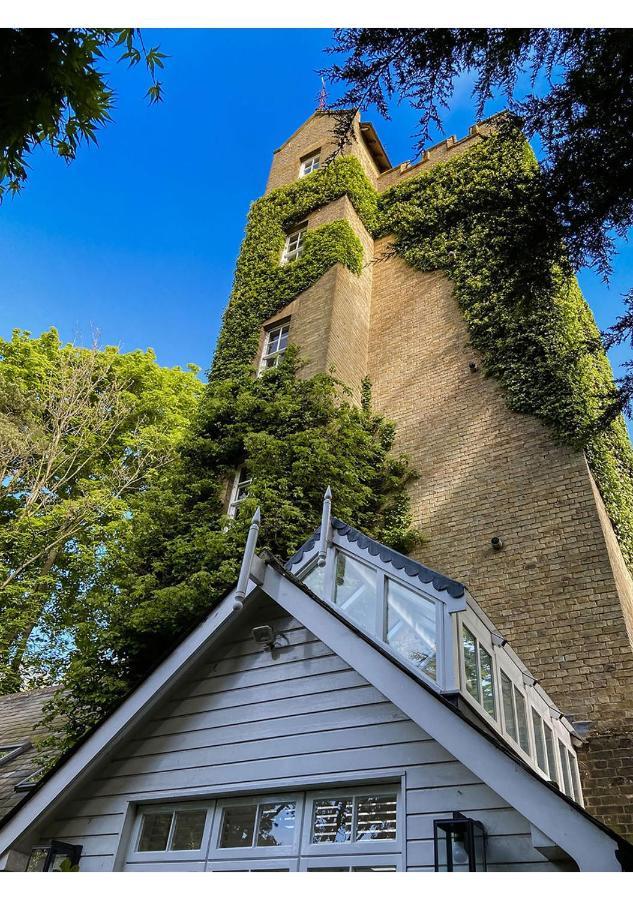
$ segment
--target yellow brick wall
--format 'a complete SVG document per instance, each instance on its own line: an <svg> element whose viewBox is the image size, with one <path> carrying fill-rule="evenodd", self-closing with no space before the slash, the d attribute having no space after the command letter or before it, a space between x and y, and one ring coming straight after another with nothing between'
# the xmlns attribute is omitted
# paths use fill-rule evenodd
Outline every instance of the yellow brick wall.
<svg viewBox="0 0 633 900"><path fill-rule="evenodd" d="M624 564L610 522L582 454L555 444L548 430L536 418L510 413L499 386L467 365L478 357L469 347L466 327L446 277L439 273L420 273L398 258L381 259L389 240L373 243L346 198L328 205L311 216L308 227L343 218L351 222L362 240L367 261L379 260L364 268L360 279L338 264L275 318L292 315L290 337L308 359L305 376L334 367L339 377L357 389L364 374L371 375L375 406L397 424L397 449L407 453L421 476L410 488L415 521L428 539L414 556L434 568L467 584L473 595L563 711L577 721L588 721L588 741L579 754L587 809L633 839L633 656L626 625L633 632L633 581ZM327 149L331 124L326 116L315 116L276 153L267 190L297 179L299 158L319 146ZM428 169L438 161L461 153L478 140L484 126L461 141L447 140L430 149L417 165L397 167L376 178L379 191ZM495 552L489 541L496 535L504 540L504 550ZM358 141L352 149L370 170L373 163L362 155Z"/></svg>
<svg viewBox="0 0 633 900"><path fill-rule="evenodd" d="M615 576L606 538L616 542L606 514L598 509L592 481L583 454L556 445L539 420L509 411L497 382L469 370L469 362L479 360L468 344L468 333L447 278L441 273L419 273L394 256L375 263L368 363L375 406L397 423L397 448L407 453L421 476L410 488L415 520L429 541L413 555L435 569L467 584L473 595L565 714L591 723L587 750L580 753L588 807L620 830L633 834L633 775L610 790L595 781L594 762L611 761L602 778L622 778L622 771L633 765L633 653L628 638L623 609L631 602L631 578L620 569ZM504 549L498 553L489 542L495 534L503 539ZM388 240L376 243L376 257L381 259Z"/></svg>

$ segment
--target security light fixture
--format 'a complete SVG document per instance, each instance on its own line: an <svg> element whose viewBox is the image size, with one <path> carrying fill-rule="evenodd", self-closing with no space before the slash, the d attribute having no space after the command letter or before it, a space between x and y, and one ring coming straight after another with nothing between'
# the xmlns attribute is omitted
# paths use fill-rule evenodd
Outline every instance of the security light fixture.
<svg viewBox="0 0 633 900"><path fill-rule="evenodd" d="M435 871L451 872L486 871L486 834L482 822L468 818L459 812L454 812L452 819L435 820L433 824L434 828L434 839Z"/></svg>
<svg viewBox="0 0 633 900"><path fill-rule="evenodd" d="M261 625L253 628L251 632L252 637L255 642L268 645L272 647L274 645L275 637L274 631L270 625Z"/></svg>
<svg viewBox="0 0 633 900"><path fill-rule="evenodd" d="M479 368L476 362L474 361L470 361L468 365L469 365L469 369L471 373L475 373L477 372Z"/></svg>
<svg viewBox="0 0 633 900"><path fill-rule="evenodd" d="M500 551L504 546L503 542L501 538L497 536L493 536L491 540L491 545L495 551Z"/></svg>

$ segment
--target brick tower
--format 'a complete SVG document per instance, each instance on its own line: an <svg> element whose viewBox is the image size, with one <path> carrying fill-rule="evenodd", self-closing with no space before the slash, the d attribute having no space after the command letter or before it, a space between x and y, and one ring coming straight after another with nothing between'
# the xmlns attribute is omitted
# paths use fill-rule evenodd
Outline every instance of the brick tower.
<svg viewBox="0 0 633 900"><path fill-rule="evenodd" d="M374 242L346 195L315 210L288 237L284 254L288 262L301 251L304 230L345 219L362 243L365 264L359 276L338 262L268 321L262 323L257 365L265 366L282 343L297 344L308 363L301 372L306 376L332 368L358 399L362 378L368 374L372 382L374 407L397 424L397 449L407 454L420 475L410 488L415 523L428 539L415 555L426 564L466 584L472 594L586 740L580 756L586 808L629 838L633 835L633 584L603 503L583 454L556 443L546 426L534 417L511 412L496 381L482 376L449 280L442 272L419 272L398 257L380 253L390 238ZM392 167L372 126L355 118L353 142L345 150L356 157L378 193L459 154L482 139L477 125L461 140L450 139L428 150L418 164ZM317 111L274 154L266 193L306 176L325 161L334 148L331 116ZM493 535L503 539L501 552L491 546Z"/></svg>

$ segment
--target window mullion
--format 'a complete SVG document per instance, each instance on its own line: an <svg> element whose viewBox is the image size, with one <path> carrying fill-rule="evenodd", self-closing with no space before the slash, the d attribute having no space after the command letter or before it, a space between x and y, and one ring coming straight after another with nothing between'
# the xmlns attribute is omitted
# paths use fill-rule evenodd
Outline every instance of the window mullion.
<svg viewBox="0 0 633 900"><path fill-rule="evenodd" d="M387 637L387 577L384 572L376 569L377 579L377 586L376 634L380 641L386 641Z"/></svg>

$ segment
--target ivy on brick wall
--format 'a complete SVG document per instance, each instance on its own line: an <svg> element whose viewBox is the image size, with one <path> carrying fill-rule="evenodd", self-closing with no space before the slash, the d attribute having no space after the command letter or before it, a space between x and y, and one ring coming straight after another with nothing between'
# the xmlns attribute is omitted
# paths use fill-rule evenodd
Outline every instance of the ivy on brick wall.
<svg viewBox="0 0 633 900"><path fill-rule="evenodd" d="M482 354L485 372L499 380L512 411L534 415L546 423L559 443L584 450L629 565L633 565L633 453L622 417L603 428L599 426L607 404L614 395L614 379L593 316L565 262L545 197L541 197L536 159L520 131L506 126L460 154L378 195L365 176L358 160L351 156L339 157L314 175L272 192L253 205L234 284L211 374L212 380L248 368L257 350L261 324L316 281L336 261L358 273L363 258L360 243L346 222L334 222L307 234L305 254L293 266L278 266L286 232L322 205L347 194L366 227L374 236L393 235L395 251L421 270L442 270L450 277L474 347Z"/></svg>
<svg viewBox="0 0 633 900"><path fill-rule="evenodd" d="M614 380L593 316L565 262L545 198L541 197L536 161L525 139L517 130L504 128L456 157L385 192L379 199L379 223L375 234L393 234L393 247L410 265L423 270L442 270L450 277L474 347L482 354L485 372L499 380L511 410L541 418L561 444L584 450L629 566L633 565L633 452L622 417L603 428L604 409L614 396Z"/></svg>

